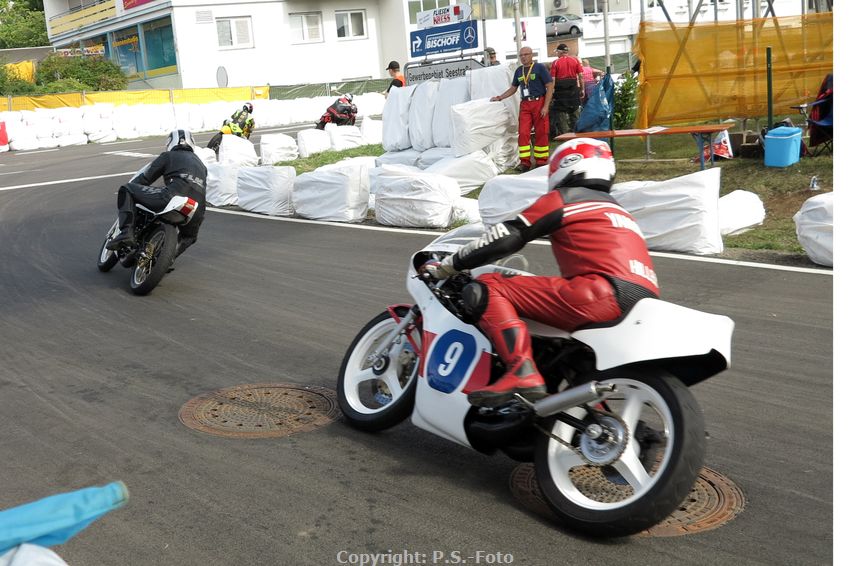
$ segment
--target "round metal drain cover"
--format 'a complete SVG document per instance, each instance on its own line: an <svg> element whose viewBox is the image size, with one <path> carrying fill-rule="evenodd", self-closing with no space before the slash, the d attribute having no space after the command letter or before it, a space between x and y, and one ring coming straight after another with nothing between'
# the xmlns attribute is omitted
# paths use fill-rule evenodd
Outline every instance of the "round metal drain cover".
<svg viewBox="0 0 850 566"><path fill-rule="evenodd" d="M738 486L728 478L716 471L703 467L694 486L688 496L677 510L657 525L636 535L643 537L660 537L677 536L710 530L719 527L735 518L744 509L745 501L743 493ZM511 492L527 509L554 521L558 520L546 503L539 488L533 465L526 463L516 467L511 476ZM582 482L581 490L593 491L597 482L606 484L606 500L615 501L629 494L607 493L613 489L616 493L620 486L612 486L610 482L602 482L603 475L596 468L588 466L579 472ZM631 490L624 486L623 490ZM574 481L578 482L574 475Z"/></svg>
<svg viewBox="0 0 850 566"><path fill-rule="evenodd" d="M221 436L247 438L278 437L311 430L328 424L339 418L340 414L334 391L322 387L281 384L252 384L225 388L193 398L184 404L179 413L181 422L192 429Z"/></svg>

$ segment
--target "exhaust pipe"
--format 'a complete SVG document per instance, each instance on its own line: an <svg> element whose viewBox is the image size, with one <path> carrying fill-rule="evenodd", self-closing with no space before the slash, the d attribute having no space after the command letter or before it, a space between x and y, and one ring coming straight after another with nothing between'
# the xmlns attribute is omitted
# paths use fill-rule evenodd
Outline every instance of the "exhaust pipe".
<svg viewBox="0 0 850 566"><path fill-rule="evenodd" d="M616 390L616 386L613 384L600 383L596 381L592 381L588 383L567 389L561 392L548 396L533 404L533 409L539 417L547 417L579 405L595 401L601 400L604 394L612 392Z"/></svg>

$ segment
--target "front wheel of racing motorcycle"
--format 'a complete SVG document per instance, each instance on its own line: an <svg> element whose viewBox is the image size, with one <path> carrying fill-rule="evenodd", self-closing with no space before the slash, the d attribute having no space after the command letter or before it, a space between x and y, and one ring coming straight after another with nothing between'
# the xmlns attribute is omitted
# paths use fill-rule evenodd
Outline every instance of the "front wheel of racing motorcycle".
<svg viewBox="0 0 850 566"><path fill-rule="evenodd" d="M131 270L130 286L133 293L137 295L145 295L155 288L167 272L174 260L176 253L178 241L178 230L174 225L159 223L140 244L135 267Z"/></svg>
<svg viewBox="0 0 850 566"><path fill-rule="evenodd" d="M107 249L106 246L114 235L118 234L118 221L117 218L108 232L105 239L102 244L97 264L98 268L101 272L109 272L117 263L119 258L117 252Z"/></svg>
<svg viewBox="0 0 850 566"><path fill-rule="evenodd" d="M398 330L398 324L389 312L385 311L367 323L354 340L346 353L338 376L337 395L341 410L349 423L356 428L368 431L377 431L389 428L401 422L411 414L415 397L415 387L419 358L406 334L402 332L389 346L385 353L375 351L389 335ZM417 330L413 332L415 343L421 346L421 333ZM398 308L395 313L403 318L407 313L407 309Z"/></svg>
<svg viewBox="0 0 850 566"><path fill-rule="evenodd" d="M705 450L704 422L701 410L689 389L677 379L660 370L650 374L603 380L617 385L617 390L601 404L571 408L569 414L589 425L584 433L555 417L545 420L535 446L535 464L537 479L544 497L551 508L568 527L591 536L604 537L627 536L652 527L672 513L691 491L701 469Z"/></svg>

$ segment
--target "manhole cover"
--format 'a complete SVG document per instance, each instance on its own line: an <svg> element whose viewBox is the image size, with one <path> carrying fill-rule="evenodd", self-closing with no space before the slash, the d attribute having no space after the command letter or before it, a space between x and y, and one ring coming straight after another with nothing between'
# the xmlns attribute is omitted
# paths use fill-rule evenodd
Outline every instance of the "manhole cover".
<svg viewBox="0 0 850 566"><path fill-rule="evenodd" d="M693 488L680 507L664 520L655 526L636 535L644 537L659 537L676 536L714 529L732 520L743 510L745 503L743 493L734 482L717 471L703 467ZM511 476L511 492L527 509L552 520L558 521L544 500L537 481L533 465L527 463L516 466ZM592 491L605 484L605 500L616 501L624 496L618 492L631 489L605 481L599 469L587 466L581 469L581 491ZM574 475L573 480L578 484L578 480Z"/></svg>
<svg viewBox="0 0 850 566"><path fill-rule="evenodd" d="M299 386L284 384L253 384L225 388L193 398L184 404L179 413L181 422L192 429L221 436L247 438L275 437L286 436L324 426L337 419L340 414L334 392L325 388L313 386Z"/></svg>

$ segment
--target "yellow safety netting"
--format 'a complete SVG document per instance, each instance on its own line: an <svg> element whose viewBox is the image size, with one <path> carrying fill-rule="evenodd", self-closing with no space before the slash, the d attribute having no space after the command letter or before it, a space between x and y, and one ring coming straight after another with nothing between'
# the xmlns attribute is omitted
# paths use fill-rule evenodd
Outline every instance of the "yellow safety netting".
<svg viewBox="0 0 850 566"><path fill-rule="evenodd" d="M9 98L9 110L33 110L37 108L49 108L78 107L100 103L110 103L116 105L183 103L199 104L219 101L238 102L260 99L269 99L269 86L248 87L193 89L114 91L56 94L35 96L19 96Z"/></svg>
<svg viewBox="0 0 850 566"><path fill-rule="evenodd" d="M636 127L644 128L649 126L732 118L751 118L767 116L768 112L766 48L771 47L773 104L774 117L791 114L790 106L814 100L823 79L833 69L833 23L832 12L800 16L771 18L693 25L672 24L668 22L643 22L635 49L641 61L640 76L640 100Z"/></svg>
<svg viewBox="0 0 850 566"><path fill-rule="evenodd" d="M30 60L16 63L9 63L4 65L9 75L28 82L31 83L35 83L35 62Z"/></svg>

